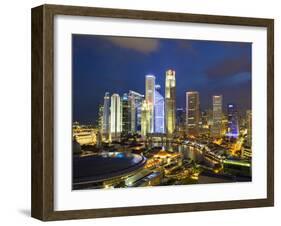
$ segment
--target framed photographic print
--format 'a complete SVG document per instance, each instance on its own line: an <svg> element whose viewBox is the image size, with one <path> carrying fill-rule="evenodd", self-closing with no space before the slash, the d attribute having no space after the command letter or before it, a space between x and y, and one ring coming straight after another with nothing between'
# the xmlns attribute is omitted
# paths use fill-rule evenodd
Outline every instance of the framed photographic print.
<svg viewBox="0 0 281 226"><path fill-rule="evenodd" d="M272 206L274 204L274 21L270 19L202 15L54 5L43 5L32 9L32 216L43 221L135 215Z"/></svg>

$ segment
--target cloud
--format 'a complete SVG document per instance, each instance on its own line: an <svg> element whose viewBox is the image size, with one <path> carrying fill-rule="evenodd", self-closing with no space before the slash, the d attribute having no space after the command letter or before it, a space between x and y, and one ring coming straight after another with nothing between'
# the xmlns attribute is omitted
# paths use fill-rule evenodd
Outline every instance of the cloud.
<svg viewBox="0 0 281 226"><path fill-rule="evenodd" d="M251 58L246 56L240 56L242 57L232 58L227 58L221 61L215 65L211 67L206 70L206 73L209 78L222 78L226 76L232 76L241 73L246 72L251 73Z"/></svg>
<svg viewBox="0 0 281 226"><path fill-rule="evenodd" d="M253 43L247 42L233 42L221 41L223 42L218 42L218 44L220 44L225 47L228 48L238 48L242 50L242 49L246 49L251 48L252 44Z"/></svg>
<svg viewBox="0 0 281 226"><path fill-rule="evenodd" d="M148 54L157 50L158 50L160 44L158 40L157 39L145 38L140 38L122 37L106 37L106 39L115 45L120 46L118 47L124 48L131 49L141 53Z"/></svg>
<svg viewBox="0 0 281 226"><path fill-rule="evenodd" d="M192 43L191 41L187 40L176 40L177 45L178 43L179 48L188 49L192 49L193 48Z"/></svg>
<svg viewBox="0 0 281 226"><path fill-rule="evenodd" d="M236 86L236 84L239 88L239 85L244 84L250 82L251 84L251 74L248 72L242 72L231 76L227 76L223 79L220 79L219 83L217 80L217 79L212 80L212 87L217 88L226 88L232 90L234 90L234 86Z"/></svg>
<svg viewBox="0 0 281 226"><path fill-rule="evenodd" d="M177 49L181 52L187 52L193 55L194 57L194 55L198 55L198 53L194 47L193 45L193 41L187 40L177 40L176 43L178 48Z"/></svg>

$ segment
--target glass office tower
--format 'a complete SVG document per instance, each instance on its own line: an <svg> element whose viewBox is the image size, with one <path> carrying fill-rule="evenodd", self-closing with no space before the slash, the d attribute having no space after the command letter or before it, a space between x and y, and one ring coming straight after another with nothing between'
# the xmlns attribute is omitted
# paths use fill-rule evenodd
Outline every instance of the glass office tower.
<svg viewBox="0 0 281 226"><path fill-rule="evenodd" d="M190 135L197 136L199 133L199 128L200 112L199 108L200 104L199 97L199 93L194 91L195 92L186 92L186 115L187 131L188 135Z"/></svg>
<svg viewBox="0 0 281 226"><path fill-rule="evenodd" d="M146 102L148 109L149 112L150 128L148 128L148 132L151 133L155 132L154 131L154 108L155 84L155 76L153 75L146 75L145 92L146 90L145 96Z"/></svg>
<svg viewBox="0 0 281 226"><path fill-rule="evenodd" d="M238 137L239 133L238 117L237 106L234 104L228 104L227 107L227 115L228 123L226 136L236 138Z"/></svg>
<svg viewBox="0 0 281 226"><path fill-rule="evenodd" d="M165 105L164 97L158 92L160 88L160 86L156 86L155 94L154 115L154 132L157 133L165 133L165 112L164 103Z"/></svg>
<svg viewBox="0 0 281 226"><path fill-rule="evenodd" d="M113 94L111 97L111 105L110 122L110 126L111 138L114 139L119 138L122 131L122 120L121 109L121 105L120 96L117 94Z"/></svg>

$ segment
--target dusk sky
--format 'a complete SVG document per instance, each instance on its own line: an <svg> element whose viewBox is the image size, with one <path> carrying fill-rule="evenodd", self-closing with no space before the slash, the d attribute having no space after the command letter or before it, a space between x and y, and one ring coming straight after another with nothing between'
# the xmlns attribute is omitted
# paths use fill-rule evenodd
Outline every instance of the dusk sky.
<svg viewBox="0 0 281 226"><path fill-rule="evenodd" d="M251 43L227 42L192 40L133 38L105 36L85 35L75 35L72 36L72 50L73 66L72 71L73 81L73 121L77 121L84 124L94 123L96 121L98 112L98 105L103 103L104 92L117 93L121 96L131 89L145 95L145 75L152 74L156 76L156 83L161 85L160 93L165 96L165 70L172 69L176 71L176 106L185 108L185 91L198 91L200 96L200 107L202 111L212 107L212 95L223 95L224 111L226 104L231 103L237 104L239 113L244 113L246 109L251 109Z"/></svg>

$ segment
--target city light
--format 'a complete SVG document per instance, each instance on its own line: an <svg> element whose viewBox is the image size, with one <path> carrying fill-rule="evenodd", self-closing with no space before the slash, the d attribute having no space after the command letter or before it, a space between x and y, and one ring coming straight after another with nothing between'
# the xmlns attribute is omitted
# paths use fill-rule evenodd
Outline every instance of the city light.
<svg viewBox="0 0 281 226"><path fill-rule="evenodd" d="M182 184L204 183L203 177L220 177L225 179L227 174L239 173L250 180L251 155L250 142L245 136L251 137L251 112L247 111L247 128L240 129L238 121L238 111L235 104L228 104L226 120L223 115L223 95L214 95L212 99L213 111L209 114L200 112L200 95L198 91L186 91L186 108L175 108L176 83L175 70L166 70L165 99L161 93L161 86L155 84L157 76L151 75L145 75L145 96L130 89L128 93L121 94L105 92L103 105L99 108L98 128L92 128L81 126L76 122L73 126L73 134L76 144L75 153L84 158L98 158L99 152L90 152L91 148L84 150L84 145L102 148L101 157L110 164L118 160L123 161L129 161L130 165L127 172L123 172L114 180L110 176L94 183L97 188L131 187L144 186L167 185L171 183ZM140 157L135 156L130 161L127 152L136 152ZM75 184L75 188L81 188L86 185ZM109 152L111 149L119 152ZM241 129L241 136L238 135ZM242 168L237 170L237 166ZM194 157L197 155L202 157Z"/></svg>
<svg viewBox="0 0 281 226"><path fill-rule="evenodd" d="M89 42L90 46L80 53L93 51L93 54L82 54L82 58L76 59L74 54L74 62L84 62L77 70L77 63L73 65L74 76L72 141L73 165L72 189L108 189L180 185L239 182L252 181L252 112L250 108L251 103L244 106L244 102L250 102L251 92L246 93L245 100L241 98L239 87L233 83L231 77L241 67L235 68L240 63L229 65L225 63L227 56L241 50L240 46L234 51L235 42L228 48L216 42L204 42L203 47L209 46L208 51L203 51L204 48L196 48L202 41L198 42L189 49L189 54L181 55L183 48L177 49L185 41L171 40L166 42L161 39L156 40L162 44L148 53L137 53L139 49L126 48L119 46L112 55L111 51L117 43L109 43L107 39L103 42L102 37L94 38L95 42L90 42L91 37L87 37L87 42L81 37L85 42L74 45L76 50L81 48ZM94 53L100 48L93 48L97 43L102 43L109 48L99 53L103 58ZM215 48L220 48L220 51L208 52ZM94 57L96 61L91 60L87 61L88 57ZM203 56L205 59L204 64L200 62ZM109 51L107 55L103 55L104 51ZM165 45L166 52L161 52ZM229 54L222 54L225 50ZM193 42L189 40L188 45ZM84 64L89 66L84 68Z"/></svg>

